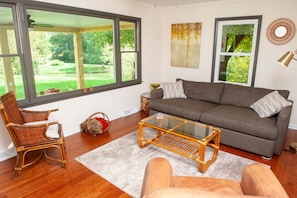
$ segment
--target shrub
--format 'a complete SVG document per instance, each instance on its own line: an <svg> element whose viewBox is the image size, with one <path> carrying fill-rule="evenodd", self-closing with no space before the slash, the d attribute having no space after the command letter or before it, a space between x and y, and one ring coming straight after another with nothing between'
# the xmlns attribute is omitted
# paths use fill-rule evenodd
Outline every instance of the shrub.
<svg viewBox="0 0 297 198"><path fill-rule="evenodd" d="M59 60L55 59L51 61L50 64L52 66L60 66L64 65L64 62L63 62Z"/></svg>

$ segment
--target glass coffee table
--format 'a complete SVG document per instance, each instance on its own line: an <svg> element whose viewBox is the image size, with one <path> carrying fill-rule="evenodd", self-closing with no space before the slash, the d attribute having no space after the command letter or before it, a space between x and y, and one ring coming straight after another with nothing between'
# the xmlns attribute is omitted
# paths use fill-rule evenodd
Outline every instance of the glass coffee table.
<svg viewBox="0 0 297 198"><path fill-rule="evenodd" d="M220 140L220 136L221 130L218 128L193 121L165 114L159 113L143 119L139 122L138 143L139 147L143 148L151 144L168 150L178 154L189 158L194 160L198 162L198 170L201 172L205 172L212 163L217 159L219 148ZM205 159L206 147L210 147L212 152L210 159Z"/></svg>

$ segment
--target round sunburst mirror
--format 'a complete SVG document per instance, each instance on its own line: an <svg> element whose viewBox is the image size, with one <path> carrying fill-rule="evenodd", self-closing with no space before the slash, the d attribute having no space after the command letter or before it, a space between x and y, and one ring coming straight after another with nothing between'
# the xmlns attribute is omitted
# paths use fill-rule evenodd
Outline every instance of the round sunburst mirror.
<svg viewBox="0 0 297 198"><path fill-rule="evenodd" d="M296 32L296 28L294 23L291 19L285 18L280 18L275 20L270 23L267 29L267 37L270 42L276 45L282 45L287 43L291 41L294 37Z"/></svg>

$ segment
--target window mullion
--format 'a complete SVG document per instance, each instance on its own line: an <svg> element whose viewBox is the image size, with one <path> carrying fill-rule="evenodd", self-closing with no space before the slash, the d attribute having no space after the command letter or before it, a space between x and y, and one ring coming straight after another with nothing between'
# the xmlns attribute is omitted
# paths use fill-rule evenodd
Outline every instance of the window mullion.
<svg viewBox="0 0 297 198"><path fill-rule="evenodd" d="M115 59L116 77L116 81L117 83L121 83L122 81L122 77L121 72L122 74L121 59L120 41L120 21L118 17L115 19L114 32L114 39L115 55Z"/></svg>
<svg viewBox="0 0 297 198"><path fill-rule="evenodd" d="M28 50L23 50L21 61L22 63L23 75L26 100L25 99L24 105L30 104L34 101L36 97L35 90L34 73L31 53L30 46L29 36L28 32L27 21L23 20L27 18L26 11L26 6L20 3L18 3L17 12L18 14L19 28L22 33L19 37L22 44L21 46L23 49L27 49Z"/></svg>

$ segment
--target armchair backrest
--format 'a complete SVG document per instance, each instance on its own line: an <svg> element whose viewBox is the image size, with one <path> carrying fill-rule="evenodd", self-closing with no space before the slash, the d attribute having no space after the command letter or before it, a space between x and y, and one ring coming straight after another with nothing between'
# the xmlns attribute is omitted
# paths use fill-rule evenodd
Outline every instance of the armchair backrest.
<svg viewBox="0 0 297 198"><path fill-rule="evenodd" d="M24 122L18 106L15 96L13 92L8 92L0 97L0 112L2 117L5 124L12 123L19 124L23 124Z"/></svg>

